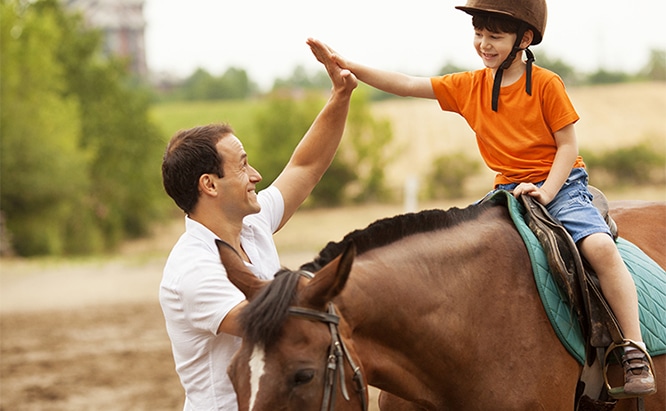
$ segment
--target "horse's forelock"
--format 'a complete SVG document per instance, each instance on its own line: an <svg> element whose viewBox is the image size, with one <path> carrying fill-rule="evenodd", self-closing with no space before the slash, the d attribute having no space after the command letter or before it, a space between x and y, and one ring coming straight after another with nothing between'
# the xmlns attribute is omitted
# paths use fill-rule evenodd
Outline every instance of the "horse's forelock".
<svg viewBox="0 0 666 411"><path fill-rule="evenodd" d="M256 295L240 313L239 322L243 332L243 338L253 344L258 344L265 347L279 338L284 323L288 314L288 309L295 297L300 276L297 272L282 269L278 272L273 280Z"/></svg>
<svg viewBox="0 0 666 411"><path fill-rule="evenodd" d="M372 249L387 245L410 235L456 226L462 222L476 219L483 210L496 204L489 202L485 202L480 204L471 205L462 209L454 207L447 210L436 209L426 210L416 213L408 213L378 220L363 229L356 230L349 233L339 242L330 242L324 247L313 261L302 265L300 269L316 272L339 255L350 241L354 242L357 248L357 256Z"/></svg>

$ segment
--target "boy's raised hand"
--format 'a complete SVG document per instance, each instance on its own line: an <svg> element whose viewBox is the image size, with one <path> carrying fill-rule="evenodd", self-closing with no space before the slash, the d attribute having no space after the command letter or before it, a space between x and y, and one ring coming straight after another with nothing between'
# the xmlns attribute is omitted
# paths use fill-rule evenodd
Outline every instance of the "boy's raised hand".
<svg viewBox="0 0 666 411"><path fill-rule="evenodd" d="M357 87L357 81L356 76L347 69L339 64L340 59L338 57L332 49L322 42L316 39L308 38L307 43L317 60L322 63L325 67L329 76L332 80L334 89L341 88L352 90Z"/></svg>

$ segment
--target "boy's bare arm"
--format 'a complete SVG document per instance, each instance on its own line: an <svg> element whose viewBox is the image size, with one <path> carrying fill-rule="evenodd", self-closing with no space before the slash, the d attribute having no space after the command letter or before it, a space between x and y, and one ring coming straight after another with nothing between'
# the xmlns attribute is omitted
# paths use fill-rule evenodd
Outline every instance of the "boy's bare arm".
<svg viewBox="0 0 666 411"><path fill-rule="evenodd" d="M429 77L424 77L412 76L401 73L377 69L354 62L345 58L321 41L314 39L310 39L309 44L313 49L317 49L319 54L333 61L342 68L348 69L361 81L373 87L386 92L400 96L436 99Z"/></svg>
<svg viewBox="0 0 666 411"><path fill-rule="evenodd" d="M578 149L577 138L575 132L574 124L572 123L555 132L554 136L557 147L557 151L550 171L545 183L542 187L548 194L548 202L552 201L562 187L569 175L578 155Z"/></svg>

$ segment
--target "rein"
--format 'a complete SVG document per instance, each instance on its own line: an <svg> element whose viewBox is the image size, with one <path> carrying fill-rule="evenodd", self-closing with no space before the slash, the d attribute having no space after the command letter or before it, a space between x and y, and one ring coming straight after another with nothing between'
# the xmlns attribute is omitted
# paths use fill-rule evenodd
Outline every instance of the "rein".
<svg viewBox="0 0 666 411"><path fill-rule="evenodd" d="M338 327L340 318L337 314L333 303L329 303L328 308L328 313L301 307L289 307L289 314L308 320L312 320L327 323L329 326L332 341L329 349L324 390L324 395L322 401L321 411L331 411L335 410L335 391L339 380L342 393L345 400L349 401L350 399L345 383L344 364L344 360L346 359L354 373L353 379L356 384L357 391L361 397L362 403L362 410L367 411L368 407L368 401L363 376L360 369L353 360L347 348L341 338ZM309 279L315 278L313 274L309 272L300 270L299 274Z"/></svg>

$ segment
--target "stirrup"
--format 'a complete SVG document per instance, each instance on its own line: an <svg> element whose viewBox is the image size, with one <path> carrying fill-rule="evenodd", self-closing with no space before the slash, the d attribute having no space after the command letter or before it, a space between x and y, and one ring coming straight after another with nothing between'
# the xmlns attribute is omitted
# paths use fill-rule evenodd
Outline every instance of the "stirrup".
<svg viewBox="0 0 666 411"><path fill-rule="evenodd" d="M617 344L612 342L607 349L604 358L604 362L603 375L605 386L609 396L615 399L638 398L634 395L627 395L624 391L624 385L619 387L611 387L608 378L608 370L609 366L608 357L615 349L627 347L631 346L643 353L646 357L648 361L650 369L650 372L654 373L654 365L652 359L647 350L640 346L635 341L628 339L624 339L622 342Z"/></svg>

